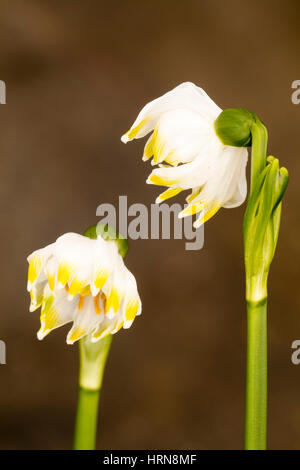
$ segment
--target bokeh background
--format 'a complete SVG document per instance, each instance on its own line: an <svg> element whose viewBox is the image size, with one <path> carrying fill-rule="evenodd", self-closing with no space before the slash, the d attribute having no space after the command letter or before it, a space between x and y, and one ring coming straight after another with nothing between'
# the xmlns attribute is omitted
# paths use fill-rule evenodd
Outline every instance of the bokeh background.
<svg viewBox="0 0 300 470"><path fill-rule="evenodd" d="M26 291L27 257L30 252L53 241L66 231L81 232L96 220L96 207L103 202L118 204L118 195L127 195L129 204L141 201L150 207L160 189L144 184L151 167L141 162L144 141L123 145L119 140L144 104L184 81L192 81L202 87L222 107L243 106L256 112L265 122L270 133L269 153L280 157L281 164L289 167L291 178L285 200L278 250L272 267L269 286L269 448L300 449L300 367L291 364L291 342L300 338L299 239L299 137L300 107L291 103L291 83L300 77L299 61L300 39L300 0L226 0L147 1L135 0L98 1L94 0L0 0L0 78L7 84L7 104L0 106L1 132L0 145L1 167L1 295L0 338L7 343L7 365L0 365L0 447L4 449L65 449L71 447L77 392L77 348L65 344L66 328L60 328L41 343L36 338L39 322L39 313L28 314L29 299ZM105 376L101 402L98 448L145 449L238 449L243 447L246 324L245 317L242 233L243 207L233 210L222 209L205 227L205 245L201 251L185 251L184 241L140 240L132 242L127 264L137 278L143 305L143 314L130 330L119 333L114 341Z"/></svg>

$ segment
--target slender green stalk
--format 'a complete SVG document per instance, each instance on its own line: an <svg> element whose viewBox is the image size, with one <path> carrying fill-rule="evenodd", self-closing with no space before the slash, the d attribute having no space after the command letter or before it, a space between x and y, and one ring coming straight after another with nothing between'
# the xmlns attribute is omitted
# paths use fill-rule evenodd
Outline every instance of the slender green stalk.
<svg viewBox="0 0 300 470"><path fill-rule="evenodd" d="M268 174L266 168L267 161L266 157L267 147L267 132L265 127L257 117L251 127L252 141L251 174L250 194L245 215L244 226L245 259L246 277L247 325L247 357L246 390L245 439L245 450L262 450L266 448L267 425L267 283L268 271L264 264L264 238L266 227L261 228L264 221L267 225L266 211L267 203L260 200L260 195L264 188L262 177Z"/></svg>
<svg viewBox="0 0 300 470"><path fill-rule="evenodd" d="M245 438L245 450L264 450L266 446L267 420L267 298L259 302L247 302L247 321L248 325L247 332L247 372L246 395L246 415Z"/></svg>
<svg viewBox="0 0 300 470"><path fill-rule="evenodd" d="M104 371L112 339L112 334L95 343L91 342L89 336L85 337L79 342L80 354L79 390L74 440L74 450L90 450L95 449L98 415L98 406Z"/></svg>

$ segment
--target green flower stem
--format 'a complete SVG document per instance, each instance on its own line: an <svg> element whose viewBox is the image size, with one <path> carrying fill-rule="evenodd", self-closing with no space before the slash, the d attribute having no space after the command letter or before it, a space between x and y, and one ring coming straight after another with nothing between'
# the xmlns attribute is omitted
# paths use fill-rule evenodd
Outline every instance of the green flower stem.
<svg viewBox="0 0 300 470"><path fill-rule="evenodd" d="M97 427L98 415L98 406L104 371L112 339L112 334L95 343L92 343L89 336L82 338L79 343L80 355L79 391L77 411L75 428L74 445L74 450L91 450L95 449Z"/></svg>
<svg viewBox="0 0 300 470"><path fill-rule="evenodd" d="M79 387L78 396L77 412L75 429L74 446L74 450L91 450L95 449L97 427L98 409L100 390L89 390Z"/></svg>
<svg viewBox="0 0 300 470"><path fill-rule="evenodd" d="M257 213L257 203L263 174L267 172L266 168L267 162L266 154L267 150L267 129L255 115L255 119L251 127L252 141L251 172L251 181L249 198L245 216L244 231L245 249L246 285L247 317L247 362L246 385L245 447L248 450L262 450L266 448L267 423L267 282L268 272L265 268L262 257L256 255L263 249L263 238L256 229L257 225L255 221Z"/></svg>
<svg viewBox="0 0 300 470"><path fill-rule="evenodd" d="M270 266L275 253L280 223L282 199L287 186L289 177L287 169L279 166L279 160L272 156L267 157L267 130L256 114L251 112L244 108L224 109L219 115L214 124L216 133L223 144L236 147L252 146L251 163L251 181L248 201L243 224L245 271L246 275L247 327L247 366L245 443L246 449L266 449L267 395L267 283Z"/></svg>
<svg viewBox="0 0 300 470"><path fill-rule="evenodd" d="M247 301L247 321L248 325L247 334L247 372L246 395L246 415L245 438L245 450L262 450L266 449L267 415L267 298L259 302Z"/></svg>

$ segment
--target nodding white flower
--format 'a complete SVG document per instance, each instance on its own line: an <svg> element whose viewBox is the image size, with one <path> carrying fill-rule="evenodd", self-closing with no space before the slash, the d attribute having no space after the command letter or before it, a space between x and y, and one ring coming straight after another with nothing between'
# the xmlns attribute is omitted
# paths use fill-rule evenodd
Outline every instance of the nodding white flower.
<svg viewBox="0 0 300 470"><path fill-rule="evenodd" d="M34 252L28 258L29 265L28 276L28 288L31 298L30 312L41 307L41 327L37 335L39 339L43 339L50 331L72 321L72 327L67 336L67 343L71 344L90 333L92 342L100 340L109 334L114 334L121 328L129 328L137 315L141 314L141 303L138 292L135 278L126 267L114 241L105 240L99 236L96 240L74 233L67 233L58 238L56 242Z"/></svg>
<svg viewBox="0 0 300 470"><path fill-rule="evenodd" d="M210 218L222 207L231 208L241 205L245 200L247 191L246 172L246 167L248 155L247 149L224 145L218 136L215 129L215 121L222 111L208 96L202 89L191 83L183 83L161 97L147 104L141 111L129 131L120 138L125 143L133 139L140 138L153 131L146 144L144 150L143 160L152 159L152 165L159 164L159 168L153 170L146 182L150 184L169 187L155 201L159 203L178 194L183 190L192 189L191 193L187 198L187 207L180 213L179 217L201 213L193 226L197 227Z"/></svg>

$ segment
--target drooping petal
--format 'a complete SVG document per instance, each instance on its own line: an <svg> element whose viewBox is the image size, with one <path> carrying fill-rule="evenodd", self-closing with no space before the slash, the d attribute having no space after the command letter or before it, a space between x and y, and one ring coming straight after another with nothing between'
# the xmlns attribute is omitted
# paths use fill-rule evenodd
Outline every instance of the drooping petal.
<svg viewBox="0 0 300 470"><path fill-rule="evenodd" d="M115 268L117 260L119 255L116 243L112 241L106 241L99 237L96 241L93 246L93 262L91 289L93 295L96 296L108 280Z"/></svg>
<svg viewBox="0 0 300 470"><path fill-rule="evenodd" d="M212 166L209 161L198 158L193 161L176 167L158 168L152 171L147 180L147 183L162 186L168 186L174 188L187 189L197 187L204 184L209 179Z"/></svg>
<svg viewBox="0 0 300 470"><path fill-rule="evenodd" d="M125 143L133 139L143 137L155 128L158 120L162 114L177 108L188 108L197 112L200 112L204 115L214 120L220 114L221 110L208 96L202 89L189 82L185 82L158 98L148 103L141 111L128 132L122 136L121 140Z"/></svg>
<svg viewBox="0 0 300 470"><path fill-rule="evenodd" d="M67 336L67 343L72 344L80 339L86 335L91 333L98 328L99 324L104 321L104 312L98 312L96 311L93 297L91 295L83 298L83 300L79 299L78 305L74 315L74 320L73 325Z"/></svg>
<svg viewBox="0 0 300 470"><path fill-rule="evenodd" d="M213 120L209 120L197 112L190 109L179 108L163 114L158 121L155 128L152 139L153 160L153 164L157 164L165 161L174 166L180 163L185 163L193 161L197 157L201 156L206 157L208 150L208 143L212 137L220 147L221 143L215 134Z"/></svg>
<svg viewBox="0 0 300 470"><path fill-rule="evenodd" d="M247 194L247 185L246 172L246 168L248 157L248 153L247 149L241 148L238 156L237 154L237 159L239 159L238 164L238 168L236 172L236 175L233 182L233 193L230 199L225 203L223 205L224 208L232 208L240 206L245 201Z"/></svg>
<svg viewBox="0 0 300 470"><path fill-rule="evenodd" d="M92 337L91 338L92 342L96 342L102 339L110 334L114 334L120 330L123 326L123 321L122 317L120 313L119 313L112 318L114 319L108 319L107 315L105 317L101 323L99 324L97 329L92 333Z"/></svg>
<svg viewBox="0 0 300 470"><path fill-rule="evenodd" d="M136 316L140 315L142 307L140 298L138 292L135 278L130 271L126 267L126 294L122 306L122 313L124 324L123 326L125 329L131 326Z"/></svg>
<svg viewBox="0 0 300 470"><path fill-rule="evenodd" d="M41 322L41 327L37 335L40 340L42 339L53 330L63 325L72 321L76 310L77 299L69 300L65 289L57 290L53 293L48 286L46 286L44 294L43 304L42 304L40 320Z"/></svg>
<svg viewBox="0 0 300 470"><path fill-rule="evenodd" d="M200 186L193 188L191 193L186 197L186 201L188 204L192 202L199 194L202 188L203 187Z"/></svg>
<svg viewBox="0 0 300 470"><path fill-rule="evenodd" d="M116 262L114 271L104 286L102 290L106 297L105 311L108 317L109 318L113 318L118 312L120 308L123 297L124 297L127 286L126 285L126 276L125 267L121 256L118 255Z"/></svg>
<svg viewBox="0 0 300 470"><path fill-rule="evenodd" d="M39 281L34 283L31 287L30 294L31 301L29 310L32 312L39 308L42 304L44 296L44 291L47 284L47 280L45 276L40 276L41 281L40 279Z"/></svg>
<svg viewBox="0 0 300 470"><path fill-rule="evenodd" d="M147 141L145 146L143 155L142 160L145 161L149 160L153 155L153 144L155 139L155 135L153 134L151 134Z"/></svg>
<svg viewBox="0 0 300 470"><path fill-rule="evenodd" d="M158 204L170 198L175 196L181 192L183 190L180 188L170 188L166 190L157 197L155 202Z"/></svg>
<svg viewBox="0 0 300 470"><path fill-rule="evenodd" d="M92 269L93 261L92 257L93 253L92 247L94 242L96 241L75 233L67 233L57 239L54 248L54 255L58 261L58 267L57 280L58 288L63 288L68 283L70 296L74 296L80 292L89 283L92 276Z"/></svg>
<svg viewBox="0 0 300 470"><path fill-rule="evenodd" d="M196 228L198 228L216 214L221 207L220 203L217 203L219 202L213 200L203 211L194 223L193 226Z"/></svg>
<svg viewBox="0 0 300 470"><path fill-rule="evenodd" d="M243 203L246 196L246 187L245 168L247 160L247 150L241 148L225 147L220 157L218 168L213 172L211 177L203 187L199 193L191 202L189 206L191 211L191 207L198 208L193 213L204 210L204 214L200 216L194 225L196 228L208 220L222 207L235 207ZM185 209L185 216L189 209Z"/></svg>
<svg viewBox="0 0 300 470"><path fill-rule="evenodd" d="M30 291L33 284L37 281L39 276L42 272L47 259L51 256L54 245L55 244L51 244L44 248L35 251L30 255L28 256L27 260L29 263L28 273L28 277L27 290Z"/></svg>
<svg viewBox="0 0 300 470"><path fill-rule="evenodd" d="M59 264L57 258L53 255L51 255L45 264L45 268L44 269L46 276L47 277L49 286L52 291L56 288L57 282L57 276Z"/></svg>
<svg viewBox="0 0 300 470"><path fill-rule="evenodd" d="M232 199L235 194L241 179L242 169L245 173L245 167L247 156L247 149L225 146L219 160L219 165L213 175L205 186L204 190L207 194L208 199L214 200L222 206L224 206ZM244 201L240 200L239 204L235 204L238 205Z"/></svg>

